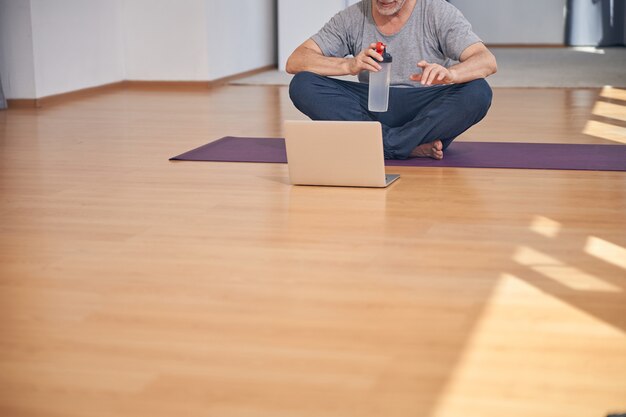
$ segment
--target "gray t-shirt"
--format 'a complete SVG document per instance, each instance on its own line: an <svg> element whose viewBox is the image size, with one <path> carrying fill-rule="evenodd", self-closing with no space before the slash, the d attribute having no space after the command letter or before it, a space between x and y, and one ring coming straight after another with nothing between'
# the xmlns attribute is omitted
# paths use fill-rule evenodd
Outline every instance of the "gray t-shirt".
<svg viewBox="0 0 626 417"><path fill-rule="evenodd" d="M482 41L473 31L470 24L457 8L443 0L418 0L410 17L402 29L396 34L389 36L383 35L377 28L372 15L372 0L363 0L336 14L316 35L310 38L316 42L325 56L342 57L358 54L372 43L380 41L387 45L387 50L393 57L391 76L391 84L395 86L422 86L417 82L410 80L410 75L421 72L416 63L423 60L449 67L458 61L463 51L471 45ZM369 82L369 71L362 71L359 75L359 82Z"/></svg>

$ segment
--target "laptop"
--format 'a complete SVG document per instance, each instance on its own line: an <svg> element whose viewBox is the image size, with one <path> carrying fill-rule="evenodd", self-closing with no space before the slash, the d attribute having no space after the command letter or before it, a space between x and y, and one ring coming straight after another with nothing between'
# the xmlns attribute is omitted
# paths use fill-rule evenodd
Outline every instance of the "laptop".
<svg viewBox="0 0 626 417"><path fill-rule="evenodd" d="M385 175L382 133L382 125L378 122L334 121L300 121L286 120L284 124L286 147L290 182L295 185L345 186L354 187L386 187L398 179L400 175Z"/></svg>

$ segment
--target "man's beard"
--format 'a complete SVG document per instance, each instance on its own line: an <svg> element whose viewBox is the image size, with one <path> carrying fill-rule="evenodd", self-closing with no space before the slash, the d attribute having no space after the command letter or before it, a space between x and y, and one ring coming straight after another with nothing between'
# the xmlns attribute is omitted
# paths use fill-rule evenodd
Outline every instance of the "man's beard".
<svg viewBox="0 0 626 417"><path fill-rule="evenodd" d="M380 14L386 16L391 16L396 14L403 6L406 0L374 0L377 9ZM381 7L382 4L385 4L389 7Z"/></svg>

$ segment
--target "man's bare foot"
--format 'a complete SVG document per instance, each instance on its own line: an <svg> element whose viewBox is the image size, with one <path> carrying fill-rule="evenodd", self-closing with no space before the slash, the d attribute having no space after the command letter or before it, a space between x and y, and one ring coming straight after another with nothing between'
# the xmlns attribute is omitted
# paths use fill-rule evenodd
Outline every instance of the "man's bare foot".
<svg viewBox="0 0 626 417"><path fill-rule="evenodd" d="M428 157L439 160L443 159L443 145L441 140L435 140L434 142L426 143L422 144L418 146L410 153L410 157Z"/></svg>

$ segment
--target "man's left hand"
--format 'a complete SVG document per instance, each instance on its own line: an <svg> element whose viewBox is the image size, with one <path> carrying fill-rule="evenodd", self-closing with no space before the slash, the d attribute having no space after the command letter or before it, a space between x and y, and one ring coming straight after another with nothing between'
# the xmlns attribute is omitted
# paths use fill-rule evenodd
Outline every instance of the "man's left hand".
<svg viewBox="0 0 626 417"><path fill-rule="evenodd" d="M419 82L423 85L429 86L433 85L450 84L455 83L453 72L439 64L429 63L423 60L416 65L422 69L422 74L415 74L411 75L410 79Z"/></svg>

